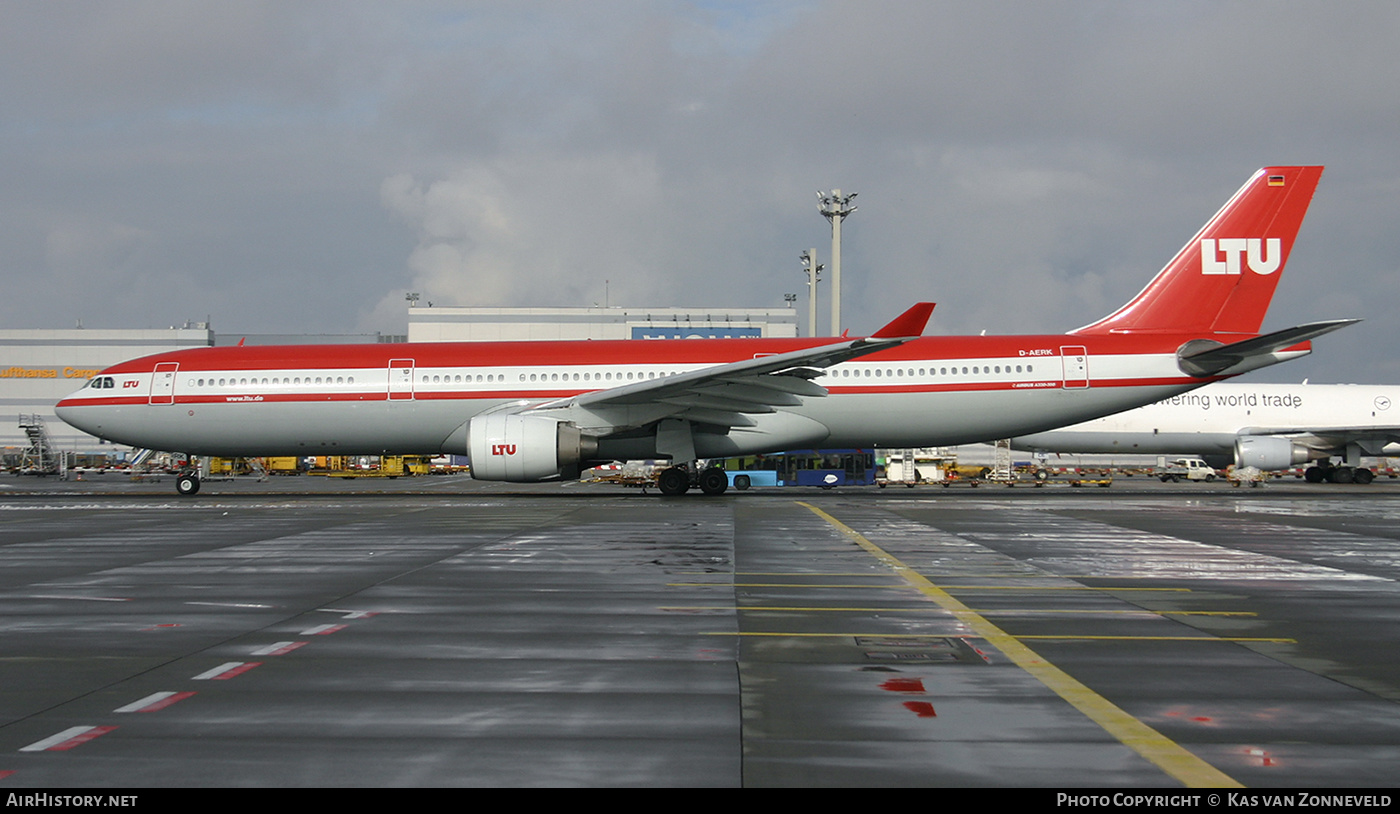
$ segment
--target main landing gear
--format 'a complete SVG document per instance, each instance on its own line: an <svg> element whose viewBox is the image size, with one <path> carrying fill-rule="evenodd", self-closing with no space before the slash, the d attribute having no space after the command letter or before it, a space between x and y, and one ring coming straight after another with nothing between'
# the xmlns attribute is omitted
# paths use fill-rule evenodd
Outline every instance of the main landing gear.
<svg viewBox="0 0 1400 814"><path fill-rule="evenodd" d="M680 496L694 486L699 488L705 495L721 495L727 490L729 483L727 473L720 467L712 466L697 470L685 465L669 467L658 474L657 486L664 496Z"/></svg>
<svg viewBox="0 0 1400 814"><path fill-rule="evenodd" d="M1321 463L1311 466L1304 470L1304 477L1307 482L1312 483L1328 482L1338 484L1347 484L1352 483L1360 485L1370 484L1374 478L1374 473L1369 469L1363 467L1339 466Z"/></svg>

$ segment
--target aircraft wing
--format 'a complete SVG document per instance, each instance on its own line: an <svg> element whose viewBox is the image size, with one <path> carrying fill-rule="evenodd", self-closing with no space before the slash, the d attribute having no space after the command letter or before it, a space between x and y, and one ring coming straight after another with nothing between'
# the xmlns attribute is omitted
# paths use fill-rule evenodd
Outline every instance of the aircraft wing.
<svg viewBox="0 0 1400 814"><path fill-rule="evenodd" d="M749 415L775 412L782 408L800 405L803 399L824 397L828 390L813 381L823 368L902 344L921 335L934 306L930 303L919 303L868 338L839 341L813 348L752 358L603 390L594 391L525 408L525 412L545 412L573 422L586 431L605 434L642 426L661 419L675 418L726 428L755 426Z"/></svg>
<svg viewBox="0 0 1400 814"><path fill-rule="evenodd" d="M1287 437L1299 444L1318 450L1332 450L1336 454L1344 454L1347 445L1357 444L1365 454L1376 456L1384 455L1383 449L1389 444L1400 444L1400 426L1392 427L1362 426L1349 427L1339 426L1323 426L1307 427L1292 426L1288 427L1251 427L1240 429L1239 436L1272 436Z"/></svg>

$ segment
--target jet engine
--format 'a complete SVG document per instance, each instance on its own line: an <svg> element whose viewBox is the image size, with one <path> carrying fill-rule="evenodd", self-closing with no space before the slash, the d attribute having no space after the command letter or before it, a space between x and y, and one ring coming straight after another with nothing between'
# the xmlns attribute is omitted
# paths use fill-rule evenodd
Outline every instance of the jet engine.
<svg viewBox="0 0 1400 814"><path fill-rule="evenodd" d="M547 417L497 413L474 417L469 421L468 444L472 477L476 479L515 482L535 482L560 477L577 478L581 463L597 455L597 439L583 434L572 424Z"/></svg>
<svg viewBox="0 0 1400 814"><path fill-rule="evenodd" d="M1235 457L1237 466L1251 466L1264 471L1280 470L1308 462L1311 457L1309 449L1286 438L1276 437L1239 437L1235 444Z"/></svg>

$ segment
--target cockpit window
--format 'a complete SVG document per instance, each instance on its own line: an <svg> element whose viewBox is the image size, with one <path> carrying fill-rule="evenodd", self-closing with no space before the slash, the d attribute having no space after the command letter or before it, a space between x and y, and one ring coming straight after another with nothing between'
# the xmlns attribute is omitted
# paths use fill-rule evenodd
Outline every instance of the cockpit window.
<svg viewBox="0 0 1400 814"><path fill-rule="evenodd" d="M97 376L89 380L88 386L95 389L109 389L115 387L114 377Z"/></svg>

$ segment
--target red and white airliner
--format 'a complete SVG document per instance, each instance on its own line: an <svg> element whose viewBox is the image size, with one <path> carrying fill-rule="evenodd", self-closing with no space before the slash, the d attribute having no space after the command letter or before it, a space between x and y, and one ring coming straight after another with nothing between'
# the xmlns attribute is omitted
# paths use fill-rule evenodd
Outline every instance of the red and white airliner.
<svg viewBox="0 0 1400 814"><path fill-rule="evenodd" d="M1030 434L1129 409L1310 352L1309 340L1355 320L1314 323L1260 336L1259 330L1323 168L1285 165L1260 169L1134 299L1108 317L1063 335L920 337L934 305L920 302L868 338L459 343L204 348L151 355L106 369L56 406L60 418L91 435L138 447L219 456L467 453L474 478L520 483L572 477L597 462L666 457L674 464L658 478L663 494L681 494L694 485L709 495L724 492L728 482L722 469L695 467L697 460L794 449L940 446ZM182 494L198 491L197 474L185 473L177 483Z"/></svg>

